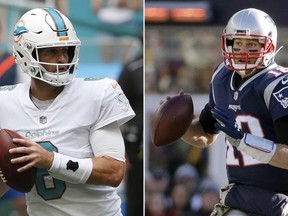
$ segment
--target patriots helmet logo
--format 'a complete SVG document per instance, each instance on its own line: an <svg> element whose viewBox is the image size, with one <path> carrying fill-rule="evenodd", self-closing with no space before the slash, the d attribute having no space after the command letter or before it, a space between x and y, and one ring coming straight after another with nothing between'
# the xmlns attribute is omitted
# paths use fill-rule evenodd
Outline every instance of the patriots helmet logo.
<svg viewBox="0 0 288 216"><path fill-rule="evenodd" d="M273 95L276 99L283 107L284 108L286 109L288 106L288 86L283 88L277 92L273 93Z"/></svg>

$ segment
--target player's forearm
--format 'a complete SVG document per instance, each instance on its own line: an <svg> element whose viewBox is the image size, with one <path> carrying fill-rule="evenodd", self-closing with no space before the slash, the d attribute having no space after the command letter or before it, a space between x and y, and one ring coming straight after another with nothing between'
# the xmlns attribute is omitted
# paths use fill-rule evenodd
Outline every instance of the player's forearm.
<svg viewBox="0 0 288 216"><path fill-rule="evenodd" d="M121 182L124 176L126 167L125 163L122 161L117 160L113 158L105 156L102 157L92 158L93 164L93 170L87 182L87 183L99 185L106 185L114 187L117 187Z"/></svg>
<svg viewBox="0 0 288 216"><path fill-rule="evenodd" d="M280 168L287 169L288 169L288 149L287 145L281 144L277 144L276 151L272 158L271 159L269 163L269 164Z"/></svg>
<svg viewBox="0 0 288 216"><path fill-rule="evenodd" d="M117 187L121 182L124 176L125 170L125 162L107 156L90 158L85 158L81 159L75 158L65 155L54 152L54 158L53 163L49 171L50 175L55 178L68 182L75 184L85 184L85 183L97 185L103 185Z"/></svg>
<svg viewBox="0 0 288 216"><path fill-rule="evenodd" d="M244 152L260 162L274 166L279 168L288 169L288 148L286 144L276 144L275 142L265 138L260 137L247 133L243 133L242 138L240 139L234 138L228 135L226 135L227 140L230 144L234 146L240 151Z"/></svg>
<svg viewBox="0 0 288 216"><path fill-rule="evenodd" d="M201 124L200 123L198 118L192 121L192 123L186 132L182 137L182 140L191 145L202 148L208 147L216 140L217 136L216 134L209 134L204 131Z"/></svg>

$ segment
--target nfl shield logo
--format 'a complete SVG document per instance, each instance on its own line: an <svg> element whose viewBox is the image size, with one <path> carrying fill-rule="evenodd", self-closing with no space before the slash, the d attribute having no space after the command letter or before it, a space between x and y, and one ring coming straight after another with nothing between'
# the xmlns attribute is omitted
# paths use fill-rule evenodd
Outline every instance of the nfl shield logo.
<svg viewBox="0 0 288 216"><path fill-rule="evenodd" d="M42 124L46 124L47 122L47 117L45 116L41 116L40 119L40 123Z"/></svg>
<svg viewBox="0 0 288 216"><path fill-rule="evenodd" d="M233 99L236 101L238 98L239 93L236 91L234 93Z"/></svg>

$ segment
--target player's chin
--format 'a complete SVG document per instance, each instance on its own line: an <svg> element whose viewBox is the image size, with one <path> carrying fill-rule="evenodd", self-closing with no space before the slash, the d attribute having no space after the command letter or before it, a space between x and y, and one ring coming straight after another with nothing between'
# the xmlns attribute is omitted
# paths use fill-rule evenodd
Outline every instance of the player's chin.
<svg viewBox="0 0 288 216"><path fill-rule="evenodd" d="M247 78L251 76L255 73L255 68L254 70L250 69L251 70L245 70L245 74L244 72L245 75L242 74L243 78Z"/></svg>

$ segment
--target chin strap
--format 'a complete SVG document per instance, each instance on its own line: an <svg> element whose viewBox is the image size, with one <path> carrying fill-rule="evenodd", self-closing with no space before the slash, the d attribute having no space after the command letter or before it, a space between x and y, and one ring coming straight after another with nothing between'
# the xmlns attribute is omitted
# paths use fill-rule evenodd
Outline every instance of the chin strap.
<svg viewBox="0 0 288 216"><path fill-rule="evenodd" d="M274 52L273 57L273 59L276 55L284 46L283 45L280 47Z"/></svg>

